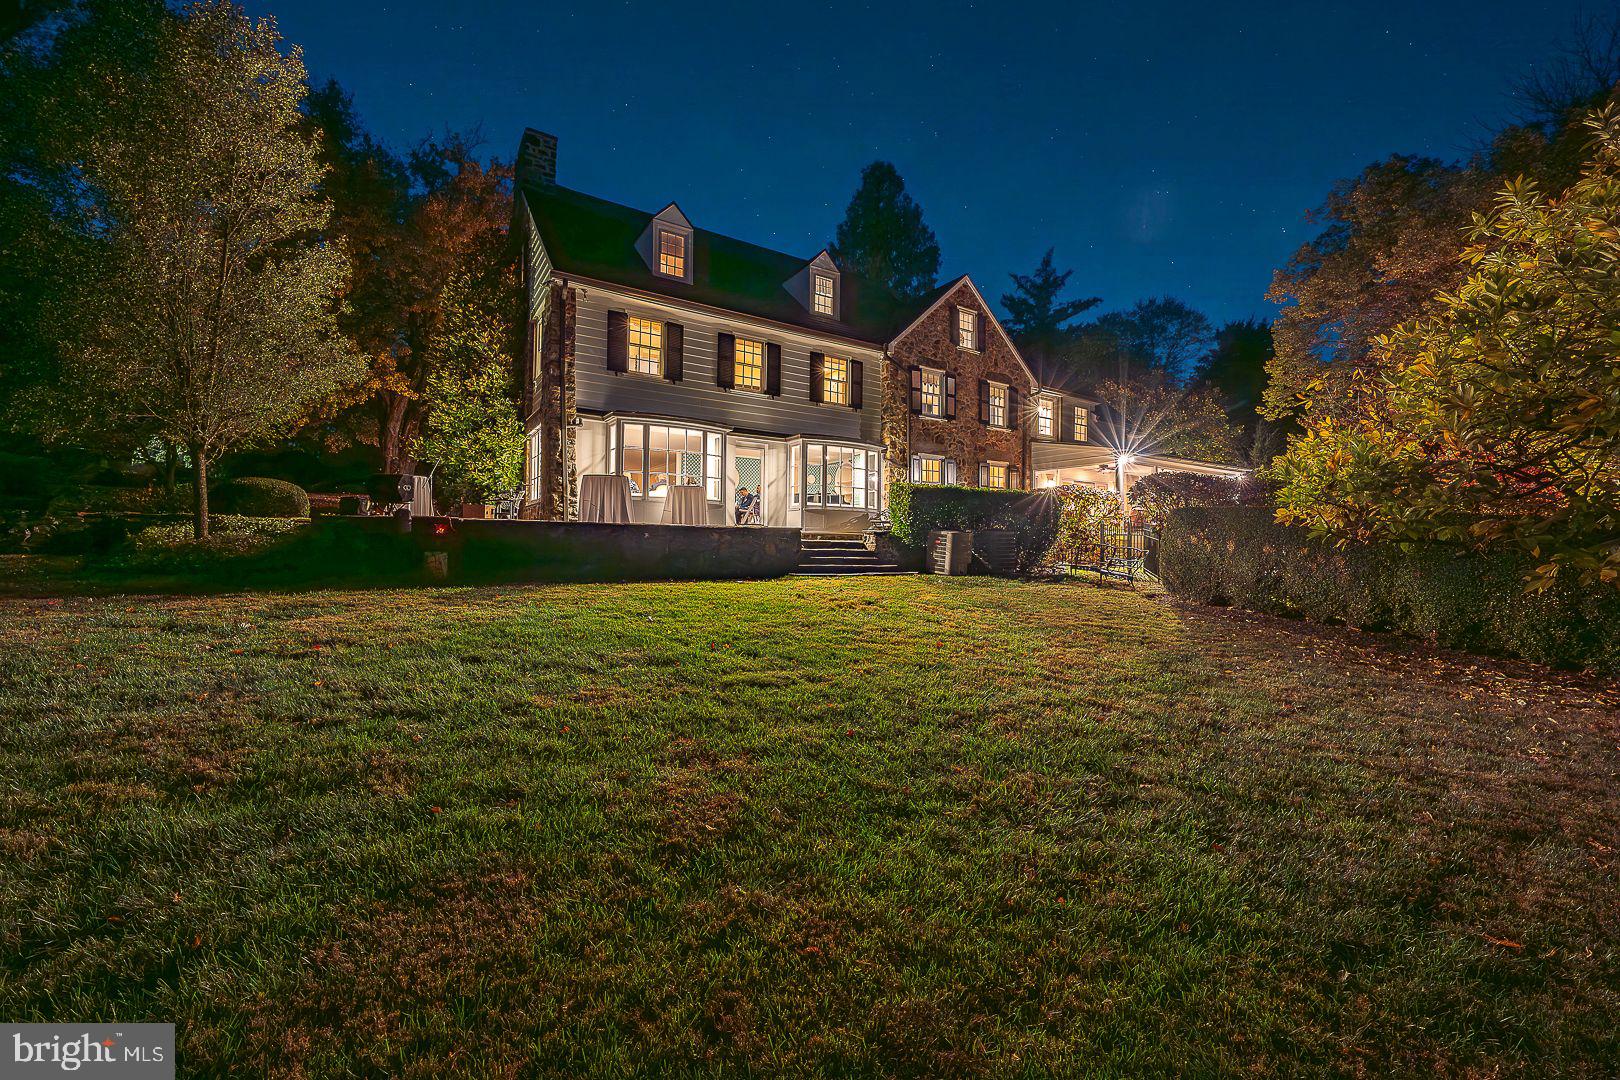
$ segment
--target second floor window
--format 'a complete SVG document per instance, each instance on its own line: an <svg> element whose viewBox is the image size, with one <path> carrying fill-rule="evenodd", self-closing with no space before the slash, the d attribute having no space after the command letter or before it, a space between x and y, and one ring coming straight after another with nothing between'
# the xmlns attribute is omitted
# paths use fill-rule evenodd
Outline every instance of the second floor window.
<svg viewBox="0 0 1620 1080"><path fill-rule="evenodd" d="M1086 406L1074 406L1073 422L1074 440L1079 443L1087 440L1089 414Z"/></svg>
<svg viewBox="0 0 1620 1080"><path fill-rule="evenodd" d="M823 359L823 401L832 404L848 405L850 401L850 376L848 359L829 357Z"/></svg>
<svg viewBox="0 0 1620 1080"><path fill-rule="evenodd" d="M921 415L940 418L943 414L944 384L944 376L942 372L925 369L921 370Z"/></svg>
<svg viewBox="0 0 1620 1080"><path fill-rule="evenodd" d="M813 277L814 284L813 293L813 309L817 314L828 315L834 315L834 289L832 277L818 274Z"/></svg>
<svg viewBox="0 0 1620 1080"><path fill-rule="evenodd" d="M1008 410L1008 386L991 383L988 389L988 422L991 426L1004 428L1008 426L1007 414Z"/></svg>
<svg viewBox="0 0 1620 1080"><path fill-rule="evenodd" d="M967 349L977 349L977 339L978 313L972 309L961 308L957 310L957 342L959 347Z"/></svg>
<svg viewBox="0 0 1620 1080"><path fill-rule="evenodd" d="M734 348L734 388L761 391L764 387L764 358L765 350L763 342L740 338L736 338Z"/></svg>
<svg viewBox="0 0 1620 1080"><path fill-rule="evenodd" d="M663 329L662 323L652 320L630 317L627 321L628 363L630 371L656 376L662 375Z"/></svg>
<svg viewBox="0 0 1620 1080"><path fill-rule="evenodd" d="M1054 436L1056 411L1054 401L1046 396L1037 400L1036 427L1036 434L1041 437L1050 438Z"/></svg>
<svg viewBox="0 0 1620 1080"><path fill-rule="evenodd" d="M661 274L674 277L685 277L686 269L686 237L679 233L668 231L660 231L659 238L658 267Z"/></svg>

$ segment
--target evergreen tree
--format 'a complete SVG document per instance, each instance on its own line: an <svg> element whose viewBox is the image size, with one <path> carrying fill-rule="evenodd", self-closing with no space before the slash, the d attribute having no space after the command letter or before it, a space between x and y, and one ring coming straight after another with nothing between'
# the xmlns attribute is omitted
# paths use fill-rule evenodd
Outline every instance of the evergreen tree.
<svg viewBox="0 0 1620 1080"><path fill-rule="evenodd" d="M1054 250L1049 248L1032 274L1010 274L1015 288L1000 298L1007 315L1006 326L1028 359L1041 362L1043 368L1051 361L1067 335L1067 323L1101 302L1099 297L1064 300L1059 299L1073 270L1057 272L1053 264Z"/></svg>
<svg viewBox="0 0 1620 1080"><path fill-rule="evenodd" d="M904 181L891 163L880 161L867 165L828 251L841 268L882 284L903 299L920 299L935 288L941 254L934 233L923 221L921 208L906 191Z"/></svg>

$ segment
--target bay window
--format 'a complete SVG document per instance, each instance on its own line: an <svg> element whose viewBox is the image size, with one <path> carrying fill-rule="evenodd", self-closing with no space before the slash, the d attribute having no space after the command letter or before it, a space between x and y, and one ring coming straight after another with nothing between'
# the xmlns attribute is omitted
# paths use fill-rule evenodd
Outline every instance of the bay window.
<svg viewBox="0 0 1620 1080"><path fill-rule="evenodd" d="M875 511L879 506L879 468L877 451L857 446L808 442L803 445L804 506ZM800 447L793 446L790 455L792 477L790 495L793 506L799 505Z"/></svg>
<svg viewBox="0 0 1620 1080"><path fill-rule="evenodd" d="M704 486L708 501L720 501L723 481L724 439L721 434L692 429L626 421L614 425L615 436L609 446L618 460L619 470L629 480L633 497L665 497L670 486L687 485Z"/></svg>

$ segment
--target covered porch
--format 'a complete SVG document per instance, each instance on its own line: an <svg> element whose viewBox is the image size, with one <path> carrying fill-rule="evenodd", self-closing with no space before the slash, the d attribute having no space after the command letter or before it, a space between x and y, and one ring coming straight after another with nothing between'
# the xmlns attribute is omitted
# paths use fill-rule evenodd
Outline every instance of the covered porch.
<svg viewBox="0 0 1620 1080"><path fill-rule="evenodd" d="M1032 475L1035 488L1051 488L1072 484L1082 484L1115 493L1128 492L1131 486L1144 477L1164 472L1177 472L1234 478L1246 475L1243 469L1161 455L1139 455L1119 452L1108 446L1063 444L1035 442L1032 454Z"/></svg>
<svg viewBox="0 0 1620 1080"><path fill-rule="evenodd" d="M631 522L656 525L668 521L672 487L702 489L701 525L738 527L788 528L835 535L857 535L865 531L884 505L880 447L873 444L811 435L773 436L649 415L614 414L598 418L582 418L574 431L574 475L570 517L578 518L578 489L588 475L622 476L629 490Z"/></svg>

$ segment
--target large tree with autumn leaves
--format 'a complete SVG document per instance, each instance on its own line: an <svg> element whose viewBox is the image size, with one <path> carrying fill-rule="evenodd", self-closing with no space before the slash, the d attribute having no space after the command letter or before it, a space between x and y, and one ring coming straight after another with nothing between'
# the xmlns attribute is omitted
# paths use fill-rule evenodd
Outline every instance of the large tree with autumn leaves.
<svg viewBox="0 0 1620 1080"><path fill-rule="evenodd" d="M1487 212L1476 215L1469 243L1458 260L1462 281L1437 296L1421 315L1374 340L1372 367L1354 377L1336 408L1307 414L1307 430L1278 462L1280 518L1333 537L1516 547L1534 558L1534 585L1545 586L1565 572L1593 581L1620 583L1620 107L1610 105L1587 119L1591 150L1579 179L1562 194L1550 194L1531 179L1506 184Z"/></svg>

